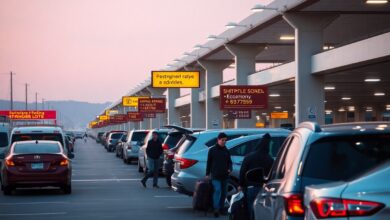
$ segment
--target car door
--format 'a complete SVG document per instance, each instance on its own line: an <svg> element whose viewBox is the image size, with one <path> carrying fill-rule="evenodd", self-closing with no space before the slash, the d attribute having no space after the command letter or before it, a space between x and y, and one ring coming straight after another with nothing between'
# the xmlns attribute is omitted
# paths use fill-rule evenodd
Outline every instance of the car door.
<svg viewBox="0 0 390 220"><path fill-rule="evenodd" d="M275 210L275 203L278 191L283 179L285 171L285 161L286 155L290 146L293 141L294 137L293 136L286 139L280 150L271 170L268 176L268 181L266 182L258 195L257 203L255 205L255 219L263 219L268 220L274 219L275 213L274 208Z"/></svg>
<svg viewBox="0 0 390 220"><path fill-rule="evenodd" d="M252 152L260 138L259 139L249 140L244 141L244 142L237 145L229 149L229 153L230 152L233 165L233 176L239 177L239 174L244 157L249 153Z"/></svg>

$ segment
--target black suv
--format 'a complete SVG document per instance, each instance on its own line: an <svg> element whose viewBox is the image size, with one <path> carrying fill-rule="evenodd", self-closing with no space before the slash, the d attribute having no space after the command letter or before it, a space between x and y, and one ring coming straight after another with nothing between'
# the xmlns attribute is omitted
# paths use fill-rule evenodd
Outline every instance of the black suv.
<svg viewBox="0 0 390 220"><path fill-rule="evenodd" d="M264 180L265 182L254 203L254 209L255 219L269 220L272 219L304 219L305 210L303 204L304 191L306 186L338 181L347 181L372 169L390 159L390 122L369 122L327 125L321 128L317 123L306 122L299 125L289 136L285 141L280 150L268 177Z"/></svg>

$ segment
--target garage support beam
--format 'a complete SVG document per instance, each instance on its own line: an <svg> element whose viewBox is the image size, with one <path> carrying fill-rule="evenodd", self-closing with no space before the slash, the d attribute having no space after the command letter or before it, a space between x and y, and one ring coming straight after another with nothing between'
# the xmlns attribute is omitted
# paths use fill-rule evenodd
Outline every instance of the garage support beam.
<svg viewBox="0 0 390 220"><path fill-rule="evenodd" d="M164 125L163 120L163 114L159 113L160 114L156 114L156 118L150 118L149 120L150 122L150 127L151 129L160 128ZM162 98L164 93L165 89L159 89L148 87L147 86L147 90L150 91L152 99L153 98ZM144 119L144 120L148 120L149 119Z"/></svg>
<svg viewBox="0 0 390 220"><path fill-rule="evenodd" d="M204 116L206 115L206 111L205 102L201 103L200 101L199 103L199 93L205 89L205 77L206 73L205 72L202 68L192 67L185 67L186 72L187 71L199 71L200 73L200 87L198 88L192 88L190 92L190 127L195 128L205 128L206 126L206 120Z"/></svg>
<svg viewBox="0 0 390 220"><path fill-rule="evenodd" d="M180 125L181 127L180 113L178 109L175 106L176 99L180 97L180 89L176 88L168 88L167 91L168 113L168 124L171 125Z"/></svg>
<svg viewBox="0 0 390 220"><path fill-rule="evenodd" d="M286 13L283 17L295 30L295 54L296 72L297 74L295 80L295 120L296 126L300 123L306 121L315 121L320 124L324 124L325 107L324 80L323 76L315 76L311 75L312 71L312 64L311 59L314 54L321 52L324 44L323 35L324 28L337 18L337 15L321 14L300 14Z"/></svg>
<svg viewBox="0 0 390 220"><path fill-rule="evenodd" d="M220 110L219 99L213 99L211 93L212 87L223 83L223 70L227 68L232 62L231 61L217 60L199 60L198 62L205 70L205 91L206 99L205 97L206 115L205 113L206 119L206 129L213 129L222 128L223 112Z"/></svg>
<svg viewBox="0 0 390 220"><path fill-rule="evenodd" d="M224 46L235 58L235 77L237 85L247 85L249 84L248 80L248 76L256 72L256 56L260 53L265 49L265 45L251 44L228 44ZM255 127L256 120L256 116L255 111L252 111L251 119L235 119L234 124L236 128L251 128Z"/></svg>

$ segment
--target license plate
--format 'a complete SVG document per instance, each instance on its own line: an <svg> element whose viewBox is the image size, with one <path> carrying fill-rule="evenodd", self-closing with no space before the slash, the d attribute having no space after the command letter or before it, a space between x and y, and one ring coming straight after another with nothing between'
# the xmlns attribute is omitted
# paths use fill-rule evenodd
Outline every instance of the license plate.
<svg viewBox="0 0 390 220"><path fill-rule="evenodd" d="M31 166L32 169L43 169L44 165L43 167L43 163L32 163Z"/></svg>

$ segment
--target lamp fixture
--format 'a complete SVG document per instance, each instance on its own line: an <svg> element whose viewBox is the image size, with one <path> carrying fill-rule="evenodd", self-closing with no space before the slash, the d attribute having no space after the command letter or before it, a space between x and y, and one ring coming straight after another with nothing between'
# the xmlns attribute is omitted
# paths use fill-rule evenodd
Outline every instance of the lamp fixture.
<svg viewBox="0 0 390 220"><path fill-rule="evenodd" d="M335 90L335 86L325 86L324 89L327 90Z"/></svg>
<svg viewBox="0 0 390 220"><path fill-rule="evenodd" d="M382 80L378 78L367 78L363 81L368 82L379 82Z"/></svg>
<svg viewBox="0 0 390 220"><path fill-rule="evenodd" d="M229 29L237 27L243 27L250 28L253 26L251 25L247 25L239 24L234 22L230 22L226 24L225 27Z"/></svg>
<svg viewBox="0 0 390 220"><path fill-rule="evenodd" d="M204 46L199 44L198 44L194 46L194 49L207 49L211 50L211 48L209 47Z"/></svg>
<svg viewBox="0 0 390 220"><path fill-rule="evenodd" d="M218 40L224 40L228 41L229 39L224 37L220 37L215 35L209 35L207 38L207 40L211 40L209 41L214 40L220 39Z"/></svg>
<svg viewBox="0 0 390 220"><path fill-rule="evenodd" d="M287 41L295 40L295 36L293 35L281 35L280 38L280 40Z"/></svg>
<svg viewBox="0 0 390 220"><path fill-rule="evenodd" d="M279 11L279 9L277 8L272 7L268 7L264 5L261 4L257 4L251 8L251 11L256 12L261 12L265 10L270 10Z"/></svg>
<svg viewBox="0 0 390 220"><path fill-rule="evenodd" d="M385 93L381 92L376 92L378 93L374 93L374 96L385 96Z"/></svg>
<svg viewBox="0 0 390 220"><path fill-rule="evenodd" d="M388 0L366 0L366 4L384 4L388 3Z"/></svg>
<svg viewBox="0 0 390 220"><path fill-rule="evenodd" d="M341 99L345 101L351 100L351 98L349 97L342 97Z"/></svg>
<svg viewBox="0 0 390 220"><path fill-rule="evenodd" d="M199 56L192 54L188 52L183 53L184 56L188 56L197 57Z"/></svg>
<svg viewBox="0 0 390 220"><path fill-rule="evenodd" d="M274 93L270 94L269 93L269 97L280 97L280 94Z"/></svg>

